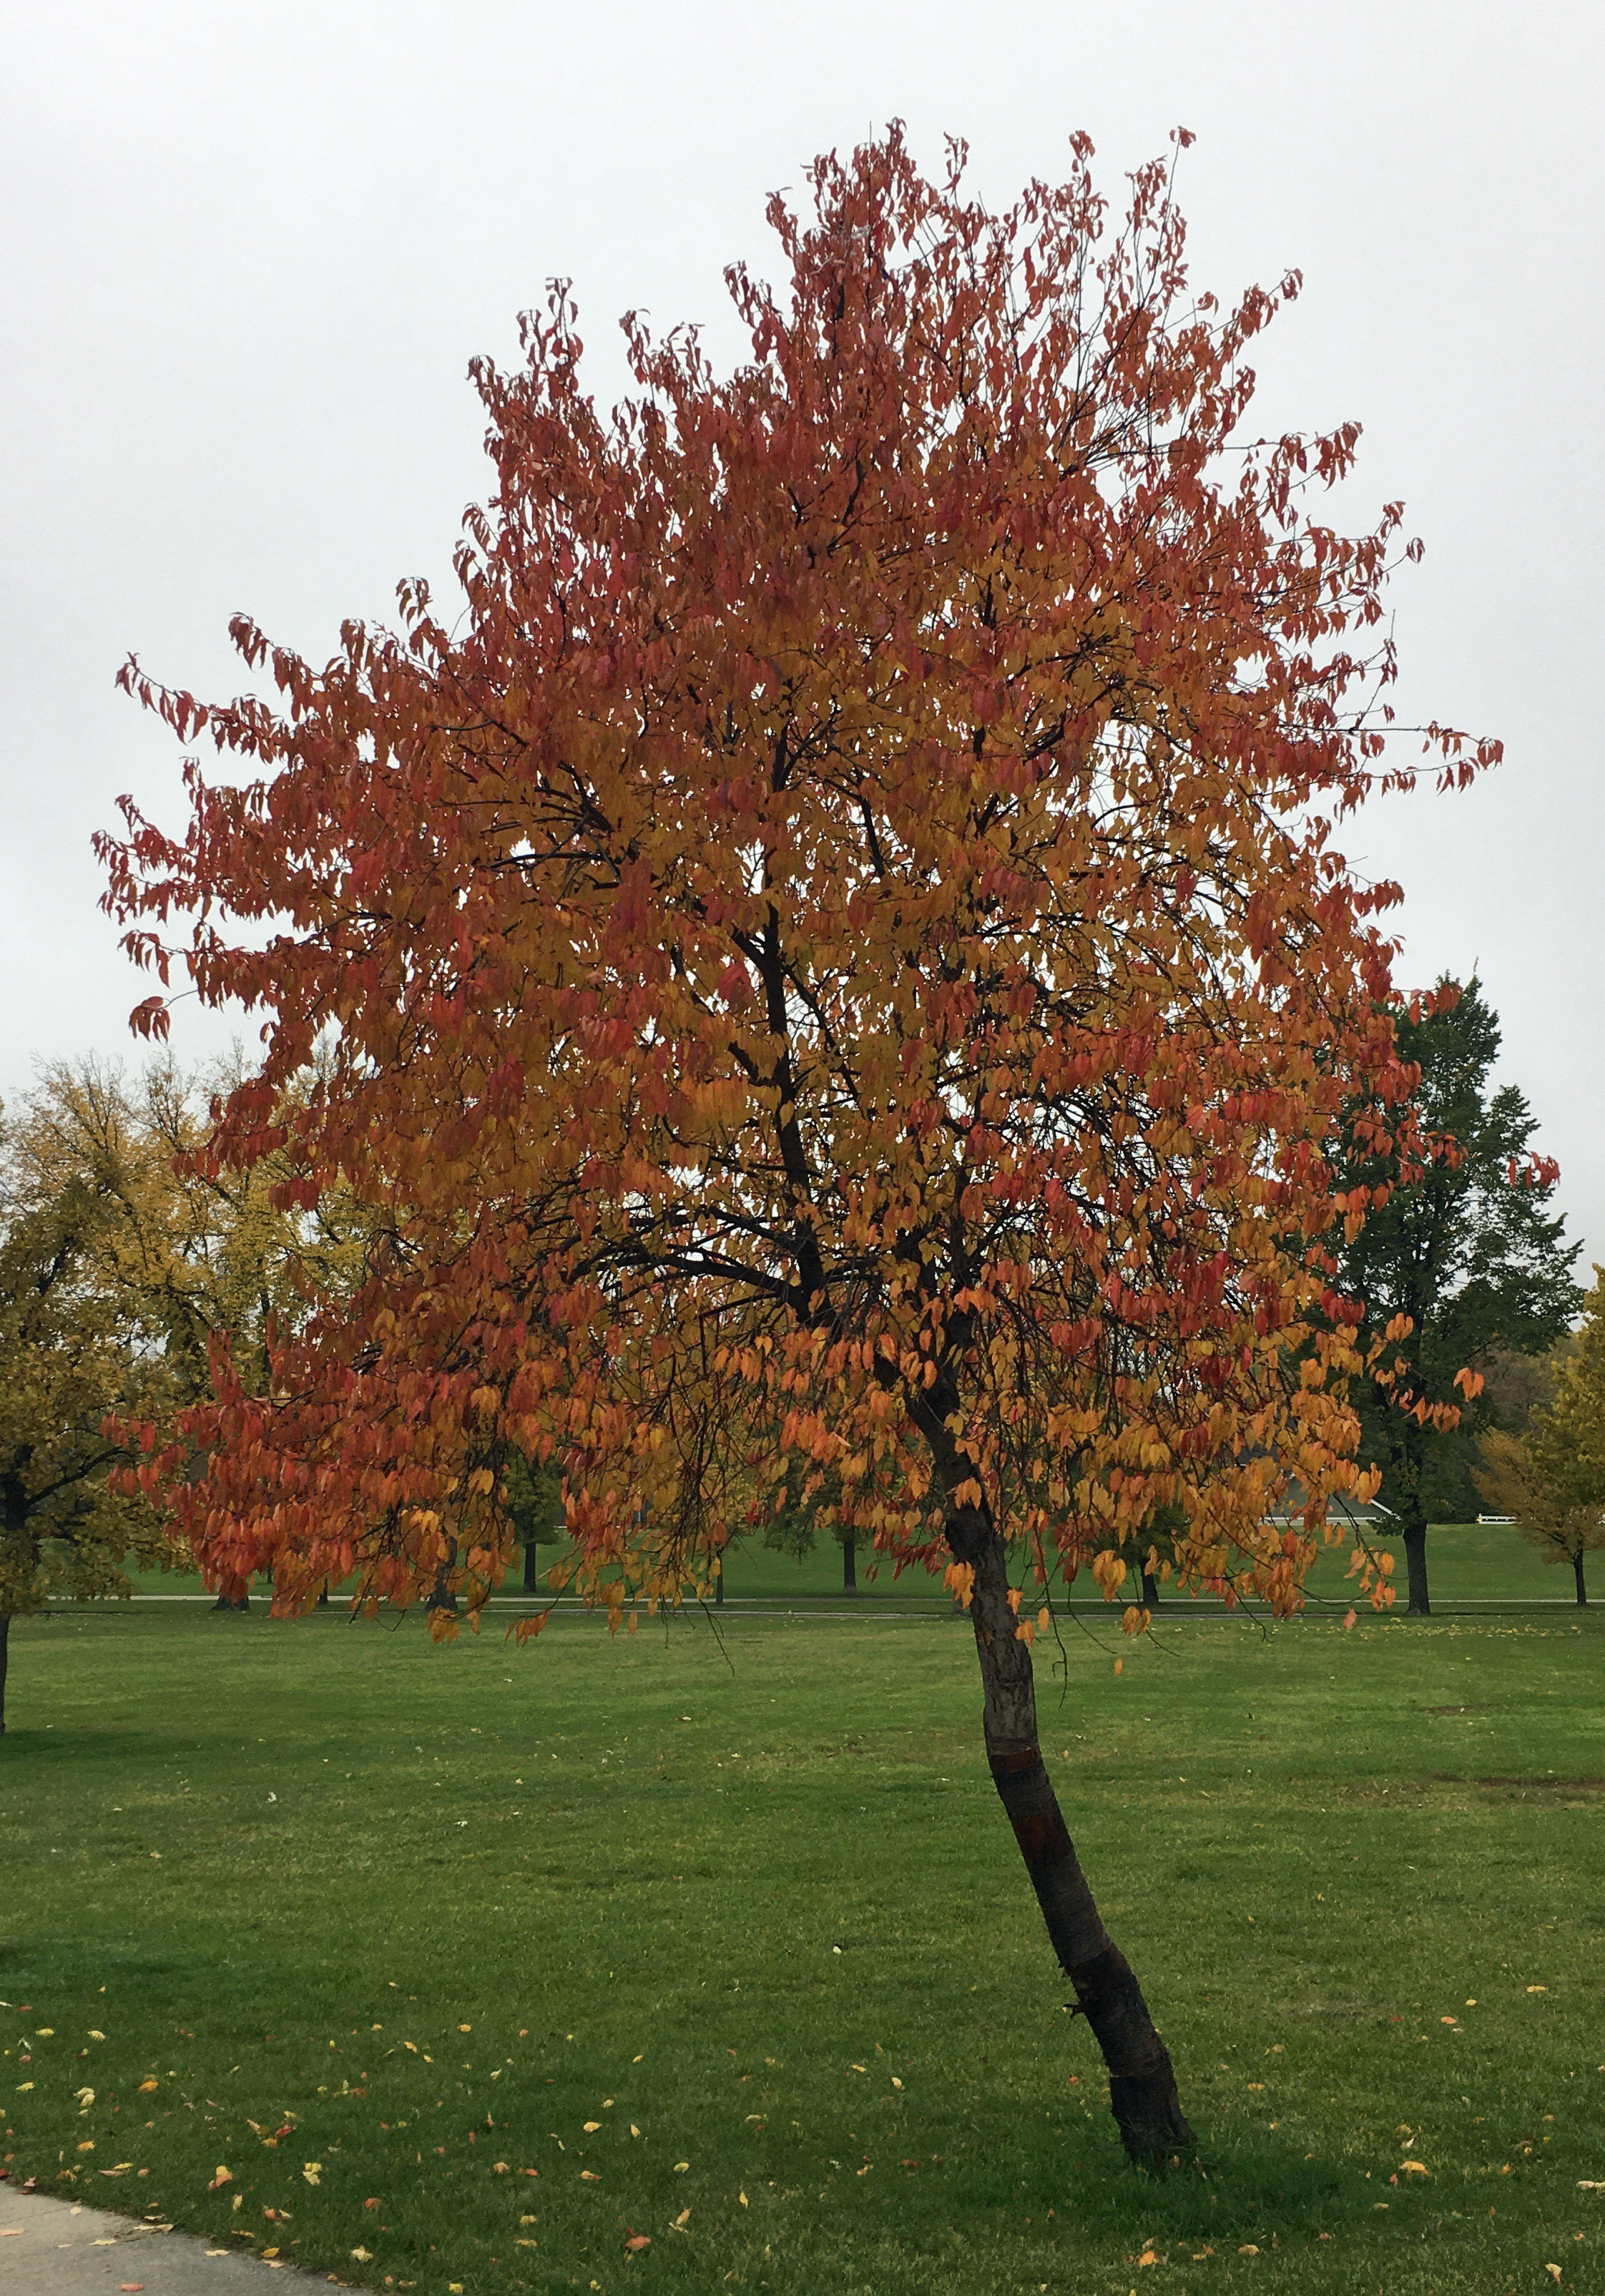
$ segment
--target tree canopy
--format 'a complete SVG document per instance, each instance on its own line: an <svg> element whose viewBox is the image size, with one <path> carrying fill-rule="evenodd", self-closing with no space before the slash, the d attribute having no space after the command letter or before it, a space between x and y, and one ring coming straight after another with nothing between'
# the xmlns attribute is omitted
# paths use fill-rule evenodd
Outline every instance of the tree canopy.
<svg viewBox="0 0 1605 2296"><path fill-rule="evenodd" d="M164 1194L160 1160L121 1093L95 1073L58 1072L20 1111L0 1122L0 1730L4 1730L11 1619L40 1613L54 1601L128 1594L127 1562L159 1562L169 1552L164 1521L143 1494L118 1489L111 1472L139 1458L111 1423L119 1415L144 1423L153 1438L171 1426L174 1383L150 1292L127 1279L127 1212L132 1203L147 1207Z"/></svg>
<svg viewBox="0 0 1605 2296"><path fill-rule="evenodd" d="M1482 1494L1500 1513L1508 1514L1546 1562L1571 1565L1578 1604L1586 1603L1585 1556L1605 1548L1605 1271L1597 1267L1582 1326L1570 1345L1554 1351L1552 1395L1532 1409L1519 1435L1494 1427L1482 1438L1483 1468L1477 1480Z"/></svg>
<svg viewBox="0 0 1605 2296"><path fill-rule="evenodd" d="M1190 288L1167 165L1140 170L1125 218L1110 217L1077 139L1068 176L993 213L966 192L962 149L929 180L896 131L812 169L813 213L770 205L790 283L726 275L749 352L721 377L695 335L626 324L635 395L606 415L583 390L576 311L565 287L525 324L521 367L475 364L497 486L465 521L460 621L404 583L398 634L351 624L321 670L236 620L240 652L273 690L213 708L128 666L129 689L231 761L221 778L188 766L189 823L171 836L127 803L107 897L140 961L264 1014L266 1065L229 1100L210 1152L227 1166L281 1156L287 1204L349 1184L372 1217L364 1283L277 1345L269 1393L231 1384L187 1425L211 1465L173 1505L215 1571L274 1566L286 1603L355 1568L371 1598L412 1599L448 1570L474 1608L506 1553L504 1465L515 1450L561 1465L580 1586L620 1620L705 1586L727 1535L782 1504L794 1468L892 1562L940 1568L973 1609L991 1763L1064 1964L1111 2061L1116 2112L1134 2150L1184 2135L1164 2048L1086 1894L1035 1743L1031 1614L1057 1575L1124 1581L1126 1547L1165 1508L1177 1579L1292 1608L1329 1493L1368 1489L1342 1385L1356 1360L1329 1239L1365 1210L1329 1155L1342 1111L1364 1099L1392 1141L1413 1136L1382 918L1397 891L1357 879L1336 835L1370 786L1413 775L1387 762L1385 578L1405 548L1397 504L1358 537L1321 521L1319 497L1351 470L1358 429L1254 442L1250 345L1299 282L1223 307ZM1446 783L1498 753L1435 726L1426 742ZM1268 1526L1267 1501L1296 1474L1310 1501L1306 1529ZM312 1090L290 1093L320 1039L331 1049Z"/></svg>
<svg viewBox="0 0 1605 2296"><path fill-rule="evenodd" d="M1429 1520L1463 1521L1476 1507L1477 1437L1493 1423L1495 1397L1476 1391L1462 1404L1456 1390L1464 1370L1500 1363L1499 1394L1516 1384L1503 1357L1539 1357L1566 1332L1583 1299L1571 1272L1581 1245L1564 1242L1564 1219L1551 1209L1559 1169L1532 1148L1537 1122L1518 1086L1491 1083L1502 1041L1498 1020L1476 978L1463 987L1444 981L1435 997L1398 1016L1399 1049L1421 1071L1413 1093L1425 1135L1420 1150L1404 1150L1369 1125L1347 1161L1350 1185L1370 1191L1368 1218L1342 1251L1342 1290L1363 1302L1370 1324L1385 1336L1357 1386L1365 1456L1381 1466L1383 1498L1399 1519L1406 1545L1412 1611L1429 1607L1425 1538Z"/></svg>

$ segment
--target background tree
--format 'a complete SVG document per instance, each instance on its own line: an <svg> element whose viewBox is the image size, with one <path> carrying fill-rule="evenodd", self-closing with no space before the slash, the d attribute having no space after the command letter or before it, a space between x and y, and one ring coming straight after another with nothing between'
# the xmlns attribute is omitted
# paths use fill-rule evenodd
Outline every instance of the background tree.
<svg viewBox="0 0 1605 2296"><path fill-rule="evenodd" d="M856 1595L856 1528L850 1512L844 1517L839 1511L841 1494L832 1477L819 1478L810 1498L803 1496L806 1478L799 1466L792 1465L782 1488L772 1496L772 1509L762 1533L765 1546L799 1560L815 1549L822 1525L840 1546L842 1556L842 1588L844 1595Z"/></svg>
<svg viewBox="0 0 1605 2296"><path fill-rule="evenodd" d="M1503 1350L1501 1391L1511 1389L1508 1357L1540 1355L1564 1333L1583 1296L1570 1272L1581 1245L1564 1243L1562 1217L1549 1210L1559 1169L1531 1149L1536 1122L1518 1087L1490 1084L1502 1038L1497 1020L1475 978L1462 989L1445 980L1436 997L1396 1016L1400 1054L1420 1067L1414 1098L1425 1132L1424 1156L1403 1146L1372 1106L1365 1109L1363 1135L1351 1130L1343 1173L1347 1190L1367 1204L1363 1223L1339 1252L1341 1290L1363 1303L1368 1322L1382 1340L1355 1388L1363 1421L1363 1454L1380 1466L1382 1498L1397 1517L1407 1564L1409 1611L1424 1616L1429 1609L1426 1547L1429 1521L1464 1520L1476 1510L1477 1438L1493 1423L1493 1399L1461 1374Z"/></svg>
<svg viewBox="0 0 1605 2296"><path fill-rule="evenodd" d="M1587 1603L1585 1556L1605 1548L1605 1273L1597 1267L1583 1325L1569 1346L1554 1351L1551 1400L1535 1405L1520 1436L1494 1428L1482 1439L1484 1466L1478 1487L1497 1512L1508 1515L1546 1562L1571 1564L1578 1605Z"/></svg>
<svg viewBox="0 0 1605 2296"><path fill-rule="evenodd" d="M561 1544L566 1533L561 1480L552 1468L530 1461L520 1452L511 1453L504 1472L504 1487L509 1521L515 1538L523 1550L523 1587L528 1594L540 1591L539 1547Z"/></svg>
<svg viewBox="0 0 1605 2296"><path fill-rule="evenodd" d="M730 273L750 355L720 380L693 335L626 331L637 395L605 420L581 388L574 311L557 290L513 373L478 365L498 491L467 523L456 634L405 584L400 636L354 626L322 672L236 623L238 645L278 693L215 709L126 672L184 740L202 731L258 778L187 776L192 817L173 839L139 816L102 848L135 956L266 1015L264 1073L232 1096L213 1146L232 1168L283 1154L288 1203L348 1180L373 1218L365 1282L273 1349L273 1377L185 1420L211 1471L172 1503L216 1570L274 1566L281 1605L354 1569L371 1600L412 1601L446 1569L473 1607L499 1579L511 1541L501 1482L513 1448L562 1467L576 1586L618 1622L700 1589L762 1480L837 1479L845 1518L884 1556L942 1570L971 1610L988 1761L1059 1957L1106 2061L1123 2140L1143 2157L1191 2142L1166 2047L1083 1875L1038 1746L1027 1591L1087 1568L1118 1598L1129 1533L1174 1506L1180 1578L1292 1609L1331 1491L1368 1489L1339 1384L1355 1360L1326 1241L1337 1210L1327 1152L1346 1104L1410 1137L1380 913L1396 895L1347 872L1332 826L1386 772L1372 700L1394 675L1380 603L1400 515L1353 539L1320 522L1309 498L1349 471L1356 430L1251 444L1249 344L1298 280L1223 310L1189 288L1166 166L1139 171L1126 218L1111 228L1077 139L1069 177L994 214L966 195L961 149L928 181L896 133L812 170L813 217L770 206L791 275L784 294ZM1309 1497L1304 1528L1267 1525L1267 1505L1295 1472ZM334 1047L318 1090L297 1108L284 1099L322 1032ZM1429 729L1447 780L1496 754Z"/></svg>
<svg viewBox="0 0 1605 2296"><path fill-rule="evenodd" d="M4 1728L11 1619L45 1611L53 1602L132 1594L127 1568L170 1559L161 1519L138 1486L151 1480L151 1465L107 1426L116 1418L142 1420L154 1431L168 1427L177 1395L160 1324L146 1298L118 1275L122 1206L160 1199L165 1188L160 1156L119 1102L102 1095L94 1134L80 1136L73 1121L72 1078L54 1078L11 1119L0 1120L0 1732ZM120 1465L134 1472L134 1491L115 1488L111 1472Z"/></svg>

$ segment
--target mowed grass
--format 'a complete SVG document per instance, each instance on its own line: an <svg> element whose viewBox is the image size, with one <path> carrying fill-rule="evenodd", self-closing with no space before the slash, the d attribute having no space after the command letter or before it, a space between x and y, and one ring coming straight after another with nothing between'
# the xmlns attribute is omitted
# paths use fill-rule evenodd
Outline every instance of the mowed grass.
<svg viewBox="0 0 1605 2296"><path fill-rule="evenodd" d="M1201 2146L1197 2163L1159 2179L1124 2164L1087 2030L1073 2019L980 1755L973 1649L962 1620L692 1621L610 1640L598 1622L569 1619L517 1653L494 1630L436 1649L421 1628L151 1607L75 1613L12 1629L12 1731L0 1750L0 2095L11 2177L186 2226L348 2280L421 2292L771 2290L778 2296L1247 2289L1418 2296L1604 2286L1605 2086L1605 1640L1590 1615L1276 1628L1196 1617L1124 1653L1070 1626L1063 1681L1038 1644L1044 1740L1093 1884L1165 2028Z"/></svg>
<svg viewBox="0 0 1605 2296"><path fill-rule="evenodd" d="M729 1551L725 1572L727 1601L842 1608L845 1602L870 1607L945 1612L952 1607L938 1581L919 1569L897 1576L865 1548L857 1553L857 1595L844 1596L841 1547L828 1536L800 1558L776 1551L754 1537L742 1540ZM1575 1601L1570 1568L1553 1568L1511 1526L1471 1524L1434 1526L1428 1543L1432 1601L1452 1610L1459 1603ZM1347 1539L1319 1553L1306 1585L1311 1612L1345 1613L1354 1591L1347 1573L1353 1548ZM138 1584L151 1594L201 1593L199 1575L151 1571L141 1575ZM1072 1590L1077 1608L1097 1614L1103 1607L1089 1576L1083 1575ZM1400 1603L1404 1600L1404 1562L1399 1540L1374 1537L1375 1549L1394 1554ZM503 1595L515 1597L522 1592L522 1562L505 1579ZM1605 1601L1605 1557L1597 1558L1595 1595ZM558 1554L555 1546L538 1550L543 1573ZM1130 1600L1139 1600L1141 1587L1134 1573L1128 1587ZM1182 1607L1191 1607L1190 1595L1167 1597ZM266 1599L266 1581L258 1582L258 1596Z"/></svg>

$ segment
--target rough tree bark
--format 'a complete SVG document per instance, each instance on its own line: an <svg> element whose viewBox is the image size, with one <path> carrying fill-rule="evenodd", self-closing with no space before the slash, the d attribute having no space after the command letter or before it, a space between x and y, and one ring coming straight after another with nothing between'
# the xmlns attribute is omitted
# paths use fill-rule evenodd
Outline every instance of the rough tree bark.
<svg viewBox="0 0 1605 2296"><path fill-rule="evenodd" d="M1425 1617L1430 1615L1426 1555L1427 1523L1420 1507L1413 1503L1402 1517L1401 1530L1406 1562L1407 1581L1407 1615Z"/></svg>
<svg viewBox="0 0 1605 2296"><path fill-rule="evenodd" d="M983 1728L989 1767L1038 1900L1051 1942L1102 2054L1110 2077L1110 2106L1127 2153L1134 2160L1154 2163L1195 2146L1195 2136L1182 2112L1171 2061L1131 1968L1101 1922L1049 1780L1038 1742L1032 1658L1028 1644L1017 1638L1017 1617L1010 1603L1006 1551L986 1505L959 1505L952 1496L970 1473L943 1422L942 1406L921 1399L915 1411L949 1496L946 1536L954 1557L973 1570L970 1612L983 1686Z"/></svg>

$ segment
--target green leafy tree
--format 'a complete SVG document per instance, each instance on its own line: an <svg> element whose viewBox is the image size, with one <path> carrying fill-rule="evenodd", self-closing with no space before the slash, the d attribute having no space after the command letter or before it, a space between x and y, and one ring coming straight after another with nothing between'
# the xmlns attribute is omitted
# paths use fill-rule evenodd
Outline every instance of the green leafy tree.
<svg viewBox="0 0 1605 2296"><path fill-rule="evenodd" d="M1585 1556L1605 1548L1605 1271L1596 1266L1585 1322L1571 1346L1555 1352L1552 1399L1535 1406L1521 1436L1494 1428L1483 1438L1478 1488L1497 1512L1512 1517L1522 1537L1537 1548L1545 1562L1571 1565L1578 1605L1587 1604Z"/></svg>
<svg viewBox="0 0 1605 2296"><path fill-rule="evenodd" d="M523 1583L526 1593L538 1593L540 1582L538 1551L543 1545L558 1545L566 1536L561 1478L553 1468L533 1462L519 1451L510 1454L503 1478L509 1515L524 1558Z"/></svg>
<svg viewBox="0 0 1605 2296"><path fill-rule="evenodd" d="M1341 1288L1362 1304L1375 1341L1355 1392L1363 1426L1362 1451L1382 1470L1382 1498L1397 1518L1407 1564L1409 1611L1428 1614L1427 1529L1429 1520L1462 1520L1475 1508L1476 1441L1494 1415L1479 1390L1478 1364L1496 1349L1532 1356L1552 1346L1567 1330L1583 1296L1570 1272L1581 1245L1564 1242L1562 1218L1550 1210L1559 1168L1531 1148L1536 1121L1516 1086L1490 1084L1502 1041L1498 1020L1475 978L1462 988L1445 980L1436 996L1396 1016L1401 1052L1421 1070L1415 1098L1427 1143L1424 1160L1402 1161L1384 1109L1352 1109L1344 1178L1349 1202L1365 1223L1339 1251Z"/></svg>

